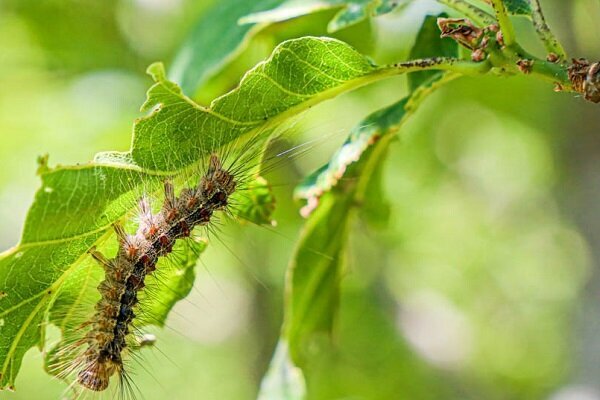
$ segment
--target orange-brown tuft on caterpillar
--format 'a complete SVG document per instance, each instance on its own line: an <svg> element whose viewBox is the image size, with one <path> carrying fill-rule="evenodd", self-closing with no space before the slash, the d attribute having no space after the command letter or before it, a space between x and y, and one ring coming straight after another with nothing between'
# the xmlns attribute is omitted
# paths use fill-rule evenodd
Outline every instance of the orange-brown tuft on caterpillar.
<svg viewBox="0 0 600 400"><path fill-rule="evenodd" d="M118 363L110 361L103 362L98 359L91 359L84 369L78 373L77 381L86 388L93 391L102 391L106 389L110 382L110 377L122 367L122 362Z"/></svg>
<svg viewBox="0 0 600 400"><path fill-rule="evenodd" d="M110 260L94 248L90 249L90 255L104 267L105 277L98 287L101 297L95 306L95 315L84 325L90 327L88 332L78 345L87 344L87 348L78 358L72 366L76 371L76 381L85 388L94 391L103 391L108 387L112 376L116 374L124 376L123 353L128 346L128 339L135 316L134 310L138 303L138 294L145 286L145 277L155 271L158 260L171 252L177 239L188 237L194 227L208 224L214 212L223 210L227 207L230 195L234 193L237 183L232 173L224 169L218 156L214 154L210 156L208 169L195 187L183 189L177 198L172 184L168 179L164 184L164 201L159 212L153 215L147 199L140 199L140 222L135 234L128 234L119 223L114 226L119 246L116 256Z"/></svg>

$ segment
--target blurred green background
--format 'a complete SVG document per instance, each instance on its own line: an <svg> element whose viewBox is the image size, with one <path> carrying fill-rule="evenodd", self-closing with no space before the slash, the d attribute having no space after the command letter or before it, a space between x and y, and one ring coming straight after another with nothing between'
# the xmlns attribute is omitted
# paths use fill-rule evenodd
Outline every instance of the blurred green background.
<svg viewBox="0 0 600 400"><path fill-rule="evenodd" d="M600 255L600 114L597 107L571 94L554 94L550 86L525 77L503 79L489 77L462 79L449 85L426 102L393 145L385 170L385 188L392 212L388 226L380 230L357 221L350 241L336 340L338 347L313 359L307 375L311 399L517 399L600 400L600 279L597 266ZM49 152L51 165L88 162L99 150L128 150L132 124L151 81L143 72L149 63L162 59L168 68L196 21L212 6L211 1L171 0L0 0L0 251L17 244L25 216L38 185L36 157ZM292 160L269 176L278 197L277 227L272 229L229 223L201 260L194 292L171 313L167 329L157 331L157 350L144 350L143 363L132 366L136 384L146 399L254 399L277 341L282 318L284 273L302 222L290 192L301 177L324 162L351 127L371 112L393 102L406 94L405 78L396 78L339 97L311 110L289 126L288 143L277 144L285 148L327 135L304 157ZM406 59L424 14L444 10L432 1L419 1L398 11L336 34L379 62ZM324 35L331 11L270 26L252 40L247 50L196 93L187 93L204 104L236 85L244 71L266 56L281 39L308 34ZM594 58L600 54L600 2L589 0L545 0L547 17L571 55ZM1 399L58 399L66 386L44 374L39 350L29 350L13 393L0 392ZM527 21L516 19L519 35L533 37ZM539 44L525 40L526 47L540 51Z"/></svg>

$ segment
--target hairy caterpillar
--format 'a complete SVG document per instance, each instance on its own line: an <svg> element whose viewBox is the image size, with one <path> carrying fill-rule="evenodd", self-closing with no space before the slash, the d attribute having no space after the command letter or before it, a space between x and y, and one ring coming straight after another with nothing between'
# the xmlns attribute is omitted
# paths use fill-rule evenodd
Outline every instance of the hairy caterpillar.
<svg viewBox="0 0 600 400"><path fill-rule="evenodd" d="M164 182L159 201L151 201L153 196L150 190L142 189L144 195L137 202L136 212L122 222L114 225L117 239L109 239L108 242L118 242L115 257L110 257L115 246L98 245L101 250L91 247L89 259L93 258L103 266L105 276L95 291L98 280L88 289L100 293L99 301L89 301L87 305L80 307L82 314L80 320L85 322L75 328L60 347L53 351L56 355L55 360L47 364L53 374L72 384L69 386L77 392L101 392L106 390L113 381L119 384L118 388L126 387L132 396L135 383L128 371L128 362L137 359L137 349L145 345L139 339L143 333L139 328L147 324L156 324L146 315L146 303L137 304L138 294L142 293L145 300L154 296L146 296L148 288L144 283L146 276L160 276L163 266L155 271L157 261L168 255L176 242L191 235L193 229L200 226L212 231L215 226L214 213L239 215L240 198L254 188L256 167L260 164L261 175L289 161L290 156L295 158L307 150L306 144L264 158L264 133L246 142L241 150L237 144L219 150L219 154L212 154L193 176L175 176L167 178ZM93 265L93 270L102 271L97 266Z"/></svg>
<svg viewBox="0 0 600 400"><path fill-rule="evenodd" d="M105 279L98 288L102 296L101 300L96 304L96 313L90 322L91 329L85 337L88 347L78 362L77 382L86 388L95 391L101 391L107 389L111 377L123 370L122 353L127 346L126 337L130 332L130 325L135 316L133 309L138 303L137 292L143 290L145 276L155 271L158 258L170 253L176 240L190 235L192 229L196 226L208 224L214 211L226 209L229 197L236 189L236 182L232 174L223 169L221 162L216 154L211 154L208 170L196 187L187 188L176 198L171 181L165 181L165 198L161 211L154 215L146 199L140 201L141 219L136 234L128 235L120 224L114 225L119 242L119 251L115 258L109 259L95 250L91 251L92 256L105 268Z"/></svg>

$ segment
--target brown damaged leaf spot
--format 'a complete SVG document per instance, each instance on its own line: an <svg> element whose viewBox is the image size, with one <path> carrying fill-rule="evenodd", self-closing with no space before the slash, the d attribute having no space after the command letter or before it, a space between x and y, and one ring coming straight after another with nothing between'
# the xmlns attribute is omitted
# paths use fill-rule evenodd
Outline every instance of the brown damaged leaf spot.
<svg viewBox="0 0 600 400"><path fill-rule="evenodd" d="M472 22L467 19L461 18L458 19L454 18L438 18L437 23L441 33L441 38L449 37L456 41L468 49L473 50L480 48L484 33L483 30L475 26Z"/></svg>
<svg viewBox="0 0 600 400"><path fill-rule="evenodd" d="M486 50L491 42L495 41L500 47L504 46L503 38L498 26L494 24L481 28L474 25L470 20L462 18L438 18L437 23L440 30L442 38L449 37L464 47L472 51L471 57L472 61L479 62L484 61L487 57L487 52Z"/></svg>

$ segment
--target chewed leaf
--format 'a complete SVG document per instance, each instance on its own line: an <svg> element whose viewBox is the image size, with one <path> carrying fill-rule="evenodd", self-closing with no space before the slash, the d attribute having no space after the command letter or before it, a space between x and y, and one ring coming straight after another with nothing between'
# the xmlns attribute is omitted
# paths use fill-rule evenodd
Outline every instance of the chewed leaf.
<svg viewBox="0 0 600 400"><path fill-rule="evenodd" d="M355 0L351 1L341 0L290 0L278 7L271 10L254 13L246 16L240 19L240 23L269 23L278 22L329 9L341 8L328 25L328 32L334 32L358 23L369 17L381 15L388 13L392 11L399 6L399 2L391 0Z"/></svg>
<svg viewBox="0 0 600 400"><path fill-rule="evenodd" d="M343 42L331 39L306 37L285 42L277 47L269 59L259 64L244 76L238 88L214 100L208 108L197 105L166 81L155 75L157 82L149 91L149 98L143 108L155 110L150 116L140 119L135 126L133 145L130 155L132 160L145 170L150 170L157 173L182 169L198 161L198 157L213 150L213 146L231 142L245 134L266 129L317 102L333 96L345 87L362 85L376 69L368 60Z"/></svg>
<svg viewBox="0 0 600 400"><path fill-rule="evenodd" d="M532 12L531 4L530 4L529 0L504 0L505 5L507 10L510 14L517 15L527 16L531 16Z"/></svg>
<svg viewBox="0 0 600 400"><path fill-rule="evenodd" d="M195 26L179 51L170 70L170 78L181 85L184 92L192 96L196 93L199 87L246 46L249 38L261 28L250 24L239 24L238 19L248 14L273 8L282 3L283 0L228 0L218 2L196 22Z"/></svg>
<svg viewBox="0 0 600 400"><path fill-rule="evenodd" d="M391 75L389 70L377 67L345 43L327 38L306 37L285 42L276 48L271 57L247 73L237 88L212 102L210 108L202 107L185 96L177 85L167 80L162 65L154 65L149 70L156 82L149 90L144 109L150 113L135 122L132 149L125 153L103 153L96 156L93 162L77 166L49 168L45 161L40 169L42 184L28 213L20 245L0 255L0 293L6 293L0 299L0 360L0 388L13 385L24 354L31 347L42 344L44 324L54 304L67 308L77 308L80 297L74 295L78 282L90 275L93 280L99 267L92 264L87 252L93 245L106 254L116 247L111 224L122 219L135 208L136 201L145 192L159 192L165 176L188 177L209 153L233 142L242 144L245 137L251 138L292 117L311 106L344 92ZM56 323L63 317L56 314L51 322ZM394 74L406 71L393 69Z"/></svg>
<svg viewBox="0 0 600 400"><path fill-rule="evenodd" d="M347 241L348 227L352 213L352 207L358 202L362 202L371 176L383 159L388 140L404 120L408 97L390 106L370 115L352 131L348 139L334 155L329 163L309 178L308 182L298 188L296 194L309 200L304 212L308 217L290 267L289 292L284 325L284 337L288 342L292 359L296 365L302 366L319 337L330 335L338 306L339 286L342 274L342 256ZM343 175L346 179L341 183L337 184Z"/></svg>
<svg viewBox="0 0 600 400"><path fill-rule="evenodd" d="M170 311L177 302L185 298L192 290L195 278L195 267L199 258L207 246L207 241L202 238L195 238L190 240L177 242L173 252L173 257L159 261L156 274L147 276L146 289L143 293L147 295L139 300L146 316L142 322L137 324L137 327L150 323L154 325L163 326Z"/></svg>

